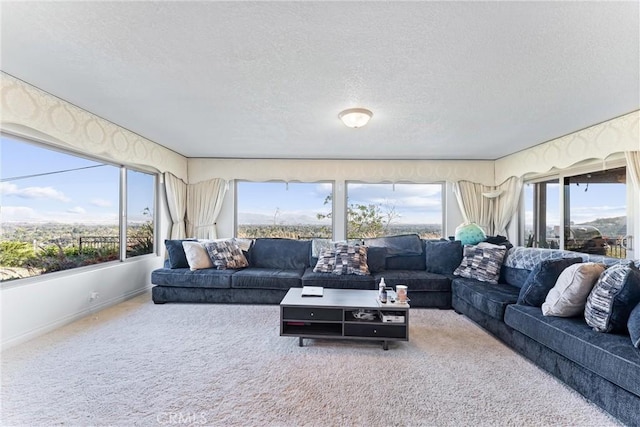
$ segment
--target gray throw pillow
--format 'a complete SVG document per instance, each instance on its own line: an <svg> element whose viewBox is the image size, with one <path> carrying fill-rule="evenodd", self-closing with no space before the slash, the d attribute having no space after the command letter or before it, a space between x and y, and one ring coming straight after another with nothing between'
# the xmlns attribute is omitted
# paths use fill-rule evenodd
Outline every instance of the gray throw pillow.
<svg viewBox="0 0 640 427"><path fill-rule="evenodd" d="M487 243L480 243L477 245L464 245L463 258L460 264L456 269L453 274L463 277L470 278L493 284L497 284L499 279L501 267L507 250L505 246L498 246Z"/></svg>
<svg viewBox="0 0 640 427"><path fill-rule="evenodd" d="M537 264L531 272L520 290L517 304L537 307L541 307L550 290L554 287L558 278L564 269L574 264L582 262L582 258L561 258L563 259L544 260Z"/></svg>
<svg viewBox="0 0 640 427"><path fill-rule="evenodd" d="M335 265L336 254L335 249L331 248L321 248L319 253L318 260L312 272L332 273L334 269Z"/></svg>
<svg viewBox="0 0 640 427"><path fill-rule="evenodd" d="M220 270L225 269L238 269L247 267L249 264L241 249L232 240L225 240L221 241L213 241L205 243L205 247L215 267Z"/></svg>
<svg viewBox="0 0 640 427"><path fill-rule="evenodd" d="M368 275L369 271L367 261L367 247L362 245L336 244L335 249L335 266L332 274L342 275L345 274L364 275Z"/></svg>
<svg viewBox="0 0 640 427"><path fill-rule="evenodd" d="M601 332L626 332L631 312L640 301L640 271L632 264L627 265L617 264L610 267L603 272L588 298L584 312L586 323L595 330Z"/></svg>

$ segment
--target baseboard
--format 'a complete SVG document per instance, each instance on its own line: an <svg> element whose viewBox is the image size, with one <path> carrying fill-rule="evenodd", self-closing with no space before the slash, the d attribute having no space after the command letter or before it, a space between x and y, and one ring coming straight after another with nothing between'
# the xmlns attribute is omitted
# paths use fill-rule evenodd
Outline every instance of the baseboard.
<svg viewBox="0 0 640 427"><path fill-rule="evenodd" d="M2 351L12 347L23 343L80 319L130 299L142 294L150 291L153 285L146 286L126 293L91 306L78 312L63 317L40 327L33 329L22 334L2 342L0 346Z"/></svg>

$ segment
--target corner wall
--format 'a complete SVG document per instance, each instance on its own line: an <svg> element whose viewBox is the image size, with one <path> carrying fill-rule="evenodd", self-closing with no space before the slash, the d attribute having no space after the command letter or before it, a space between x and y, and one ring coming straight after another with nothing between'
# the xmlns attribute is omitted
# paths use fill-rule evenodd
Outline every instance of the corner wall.
<svg viewBox="0 0 640 427"><path fill-rule="evenodd" d="M169 221L163 190L159 184L157 210L157 237L158 255L146 255L119 262L113 262L0 284L1 346L7 348L35 337L96 311L118 303L150 289L150 272L162 265L164 257L163 241ZM187 159L176 153L8 75L0 72L0 89L2 112L0 124L1 130L58 146L77 152L89 154L99 159L151 171L163 172L167 171L186 180L187 176ZM93 292L98 292L98 298L94 300L89 299Z"/></svg>

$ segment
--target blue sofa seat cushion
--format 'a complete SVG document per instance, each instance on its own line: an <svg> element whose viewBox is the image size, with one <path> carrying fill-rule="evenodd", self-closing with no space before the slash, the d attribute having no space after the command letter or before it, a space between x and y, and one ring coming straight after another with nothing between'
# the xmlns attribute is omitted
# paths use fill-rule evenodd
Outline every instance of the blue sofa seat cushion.
<svg viewBox="0 0 640 427"><path fill-rule="evenodd" d="M231 287L231 277L238 270L218 270L214 268L194 270L193 271L188 268L161 268L153 271L151 275L151 283L155 285L162 286L194 288L218 288L227 289Z"/></svg>
<svg viewBox="0 0 640 427"><path fill-rule="evenodd" d="M473 279L465 278L455 278L452 282L452 293L454 298L458 298L489 316L501 321L503 320L505 311L508 305L516 303L520 289L510 285L498 283L499 284L491 284Z"/></svg>
<svg viewBox="0 0 640 427"><path fill-rule="evenodd" d="M249 261L250 267L271 269L292 270L303 270L309 266L309 262L311 250L311 241L303 241L291 239L275 238L257 238L249 251Z"/></svg>
<svg viewBox="0 0 640 427"><path fill-rule="evenodd" d="M410 299L412 292L421 291L432 291L451 292L451 279L446 276L425 271L403 270L388 270L386 271L374 274L375 282L379 283L380 279L384 277L386 286L407 285Z"/></svg>
<svg viewBox="0 0 640 427"><path fill-rule="evenodd" d="M591 371L634 394L640 397L640 353L633 347L628 335L600 333L592 330L582 317L564 318L549 316L543 316L541 309L537 307L512 305L507 308L505 316L505 323L509 326Z"/></svg>
<svg viewBox="0 0 640 427"><path fill-rule="evenodd" d="M373 276L369 275L337 275L332 273L320 272L314 272L312 268L307 268L302 277L302 286L315 286L331 288L348 289L361 289L370 290L377 289Z"/></svg>
<svg viewBox="0 0 640 427"><path fill-rule="evenodd" d="M236 272L232 277L231 284L231 288L240 289L257 289L280 290L287 290L292 287L302 287L301 280L304 270L284 270L278 269L256 268L250 267Z"/></svg>

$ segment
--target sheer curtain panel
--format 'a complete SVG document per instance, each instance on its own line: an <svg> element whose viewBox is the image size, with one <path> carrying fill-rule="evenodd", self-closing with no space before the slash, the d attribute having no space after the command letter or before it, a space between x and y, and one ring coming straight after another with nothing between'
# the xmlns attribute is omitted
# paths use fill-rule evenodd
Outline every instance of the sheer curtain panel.
<svg viewBox="0 0 640 427"><path fill-rule="evenodd" d="M187 185L187 230L188 236L200 239L217 239L216 221L222 206L227 187L226 181L222 179L217 178L215 179Z"/></svg>
<svg viewBox="0 0 640 427"><path fill-rule="evenodd" d="M498 187L499 190L502 190L500 195L493 200L494 205L493 210L493 219L495 227L495 234L500 234L509 238L507 229L509 224L516 213L523 184L521 179L516 177L511 177Z"/></svg>
<svg viewBox="0 0 640 427"><path fill-rule="evenodd" d="M170 235L171 239L182 239L186 237L185 217L186 213L187 193L187 184L179 178L168 172L164 172L164 177L166 197L169 211L172 223L172 226Z"/></svg>
<svg viewBox="0 0 640 427"><path fill-rule="evenodd" d="M492 200L485 197L481 193L490 191L491 187L485 186L481 184L468 181L459 181L454 183L454 191L459 206L466 222L470 223L474 223L481 227L488 235L492 235L494 231L493 225L491 208Z"/></svg>

